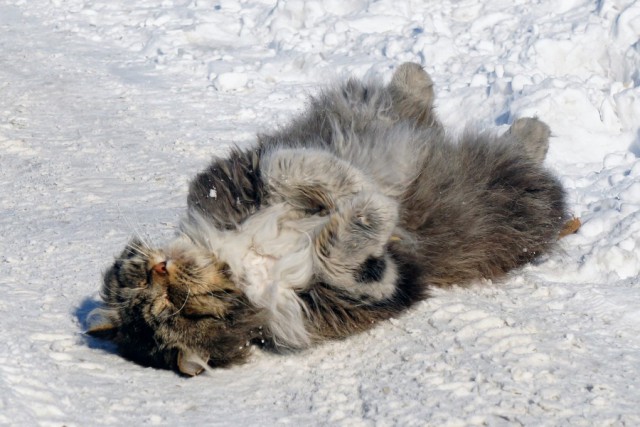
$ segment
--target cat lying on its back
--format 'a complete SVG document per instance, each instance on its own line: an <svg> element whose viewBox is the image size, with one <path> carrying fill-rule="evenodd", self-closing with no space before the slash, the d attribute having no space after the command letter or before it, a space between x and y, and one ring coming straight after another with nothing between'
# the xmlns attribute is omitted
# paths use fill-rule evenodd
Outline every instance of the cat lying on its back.
<svg viewBox="0 0 640 427"><path fill-rule="evenodd" d="M313 98L305 112L282 130L259 136L255 149L234 151L228 158L218 158L190 184L188 211L180 236L163 248L153 248L133 239L104 276L103 306L91 313L89 333L116 341L123 356L146 365L174 369L193 376L208 368L246 361L251 343L276 348L303 348L325 339L345 337L372 327L377 322L397 315L427 296L429 286L462 285L481 278L495 279L551 250L566 219L563 187L542 165L548 146L549 128L537 119L518 119L502 137L487 133L466 133L458 142L448 139L433 111L432 79L417 64L407 63L399 67L388 85L350 80Z"/></svg>

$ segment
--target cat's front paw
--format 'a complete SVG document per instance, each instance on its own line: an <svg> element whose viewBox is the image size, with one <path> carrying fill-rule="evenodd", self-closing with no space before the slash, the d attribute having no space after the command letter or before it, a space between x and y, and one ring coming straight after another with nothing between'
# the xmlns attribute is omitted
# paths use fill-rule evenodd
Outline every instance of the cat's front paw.
<svg viewBox="0 0 640 427"><path fill-rule="evenodd" d="M384 248L390 239L398 220L398 206L397 202L381 194L363 192L351 199L342 201L329 216L328 220L322 227L316 238L316 250L324 264L338 263L350 263L358 266L370 257L380 257L384 252Z"/></svg>
<svg viewBox="0 0 640 427"><path fill-rule="evenodd" d="M312 215L326 213L335 209L340 200L350 198L370 185L368 181L359 170L330 153L323 151L296 149L278 149L273 152L266 154L262 164L262 176L273 202L285 202Z"/></svg>
<svg viewBox="0 0 640 427"><path fill-rule="evenodd" d="M336 214L342 217L347 225L347 232L348 240L354 245L360 247L368 244L378 246L384 246L389 240L398 220L398 205L396 201L379 193L374 193L362 192L350 200L346 200L339 204L337 210Z"/></svg>
<svg viewBox="0 0 640 427"><path fill-rule="evenodd" d="M396 201L378 193L363 192L351 199L343 201L329 216L326 223L322 226L315 239L315 250L317 262L316 269L322 281L333 287L347 292L355 297L364 301L375 301L387 298L394 292L397 273L395 264L387 252L387 245L397 225L398 217L398 205Z"/></svg>

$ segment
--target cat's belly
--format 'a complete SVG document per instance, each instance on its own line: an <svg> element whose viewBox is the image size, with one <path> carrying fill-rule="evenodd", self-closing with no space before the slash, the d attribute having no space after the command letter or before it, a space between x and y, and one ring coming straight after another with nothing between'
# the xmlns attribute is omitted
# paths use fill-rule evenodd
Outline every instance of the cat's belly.
<svg viewBox="0 0 640 427"><path fill-rule="evenodd" d="M247 292L249 290L256 293L268 292L267 288L277 285L274 276L274 267L278 260L277 258L258 254L254 249L249 249L243 258L242 263L245 276L243 286Z"/></svg>
<svg viewBox="0 0 640 427"><path fill-rule="evenodd" d="M272 298L287 290L295 291L306 288L311 281L313 273L313 262L312 245L307 233L281 225L275 233L259 233L252 236L251 244L242 255L242 269L245 292L257 298L260 294L264 294L262 298Z"/></svg>
<svg viewBox="0 0 640 427"><path fill-rule="evenodd" d="M302 348L310 345L310 338L306 326L303 305L297 293L304 290L314 283L314 253L313 236L319 225L327 221L326 217L312 216L301 217L300 212L285 203L280 203L262 209L251 216L236 230L230 231L218 229L198 212L192 212L181 227L186 234L228 264L236 285L243 291L252 304L266 310L268 326L277 344L291 347Z"/></svg>
<svg viewBox="0 0 640 427"><path fill-rule="evenodd" d="M234 253L227 253L226 259L235 258L235 273L240 279L238 285L245 293L252 303L267 310L269 314L269 327L282 344L294 347L306 347L310 342L305 326L303 311L297 292L305 289L313 283L314 264L313 247L311 235L317 222L308 218L300 220L289 217L286 207L274 206L261 211L245 222L226 248L234 247Z"/></svg>

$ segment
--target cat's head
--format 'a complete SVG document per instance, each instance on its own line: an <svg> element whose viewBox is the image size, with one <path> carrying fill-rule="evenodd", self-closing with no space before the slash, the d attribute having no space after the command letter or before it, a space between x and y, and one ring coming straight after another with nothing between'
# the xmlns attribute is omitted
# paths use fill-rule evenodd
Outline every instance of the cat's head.
<svg viewBox="0 0 640 427"><path fill-rule="evenodd" d="M244 361L248 355L248 342L260 334L261 314L247 300L243 293L232 282L228 266L209 252L199 248L185 238L176 240L163 249L152 249L137 239L132 240L105 273L101 295L104 302L103 306L92 311L89 316L89 335L114 340L123 356L143 365L177 370L186 375L197 375L208 366L221 366Z"/></svg>

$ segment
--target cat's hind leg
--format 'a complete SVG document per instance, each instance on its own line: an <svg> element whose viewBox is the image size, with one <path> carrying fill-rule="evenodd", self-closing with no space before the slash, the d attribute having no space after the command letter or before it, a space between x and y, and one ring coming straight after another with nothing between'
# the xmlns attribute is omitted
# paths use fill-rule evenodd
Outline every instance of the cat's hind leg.
<svg viewBox="0 0 640 427"><path fill-rule="evenodd" d="M542 164L548 151L549 145L550 129L548 125L536 118L521 118L516 120L505 134L500 138L508 140L512 144L518 145L524 154L538 164ZM581 222L577 217L573 217L565 221L563 228L559 232L558 239L577 232L581 226Z"/></svg>
<svg viewBox="0 0 640 427"><path fill-rule="evenodd" d="M393 107L400 118L414 121L420 126L430 127L435 126L440 126L434 111L433 105L434 99L433 81L427 72L417 63L406 62L400 65L395 72L389 84L388 89L391 94L393 102Z"/></svg>

